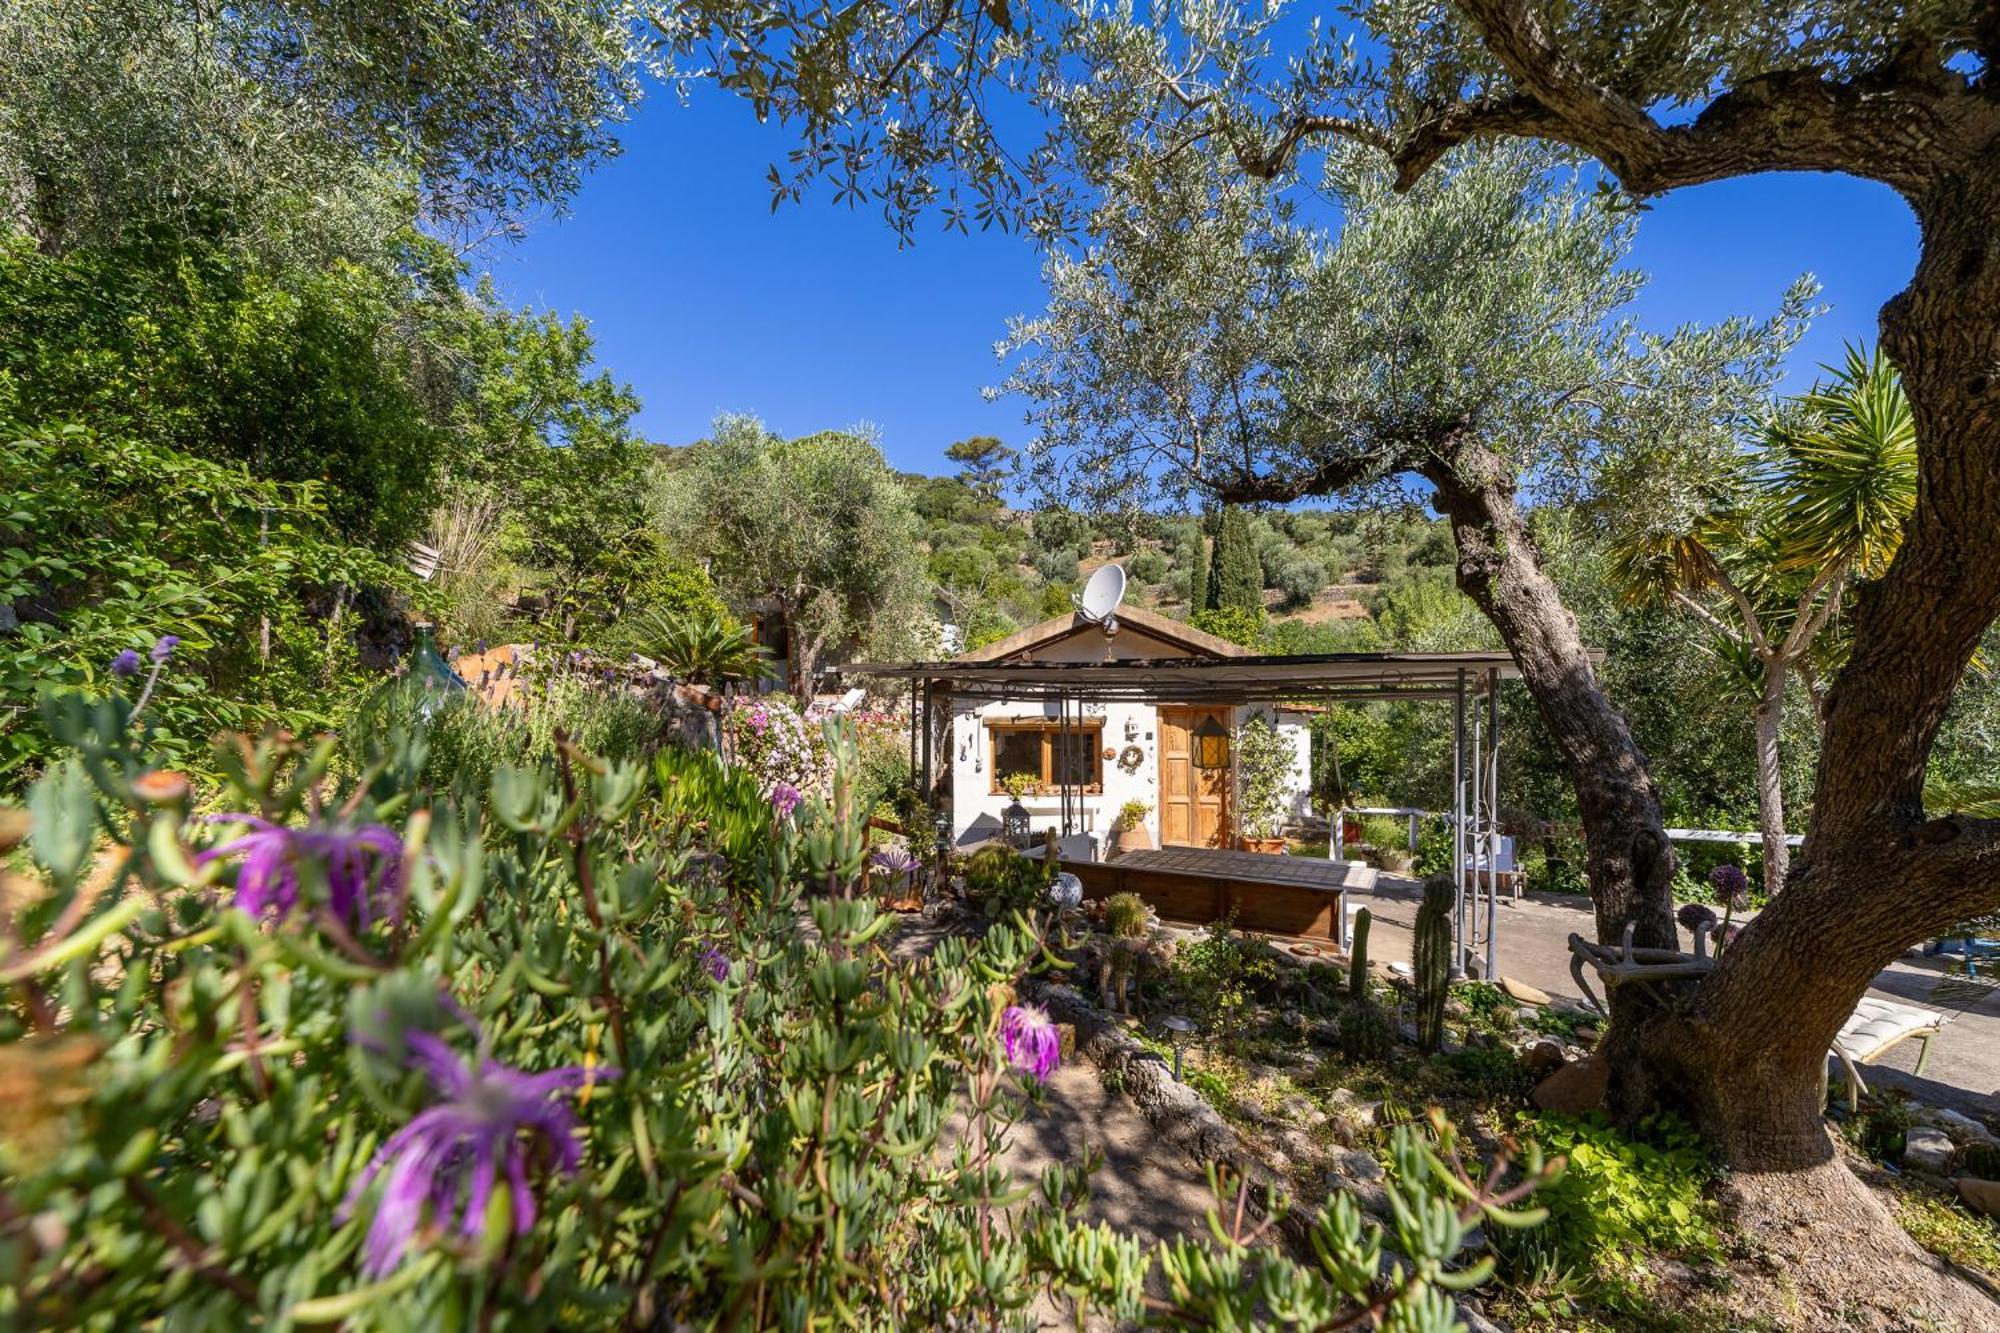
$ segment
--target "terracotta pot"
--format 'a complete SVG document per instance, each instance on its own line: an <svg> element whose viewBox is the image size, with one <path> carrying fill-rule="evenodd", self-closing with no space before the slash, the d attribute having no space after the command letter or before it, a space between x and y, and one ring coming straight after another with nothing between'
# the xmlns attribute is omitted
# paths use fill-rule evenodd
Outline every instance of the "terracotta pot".
<svg viewBox="0 0 2000 1333"><path fill-rule="evenodd" d="M1264 854L1282 854L1286 849L1286 840L1282 837L1255 837L1244 835L1239 838L1239 846L1241 850Z"/></svg>
<svg viewBox="0 0 2000 1333"><path fill-rule="evenodd" d="M1414 856L1405 848L1381 849L1377 854L1381 869L1392 874L1407 875L1414 869Z"/></svg>
<svg viewBox="0 0 2000 1333"><path fill-rule="evenodd" d="M1127 828L1122 828L1114 833L1111 844L1114 855L1121 855L1127 852L1152 849L1154 845L1147 827L1143 823Z"/></svg>

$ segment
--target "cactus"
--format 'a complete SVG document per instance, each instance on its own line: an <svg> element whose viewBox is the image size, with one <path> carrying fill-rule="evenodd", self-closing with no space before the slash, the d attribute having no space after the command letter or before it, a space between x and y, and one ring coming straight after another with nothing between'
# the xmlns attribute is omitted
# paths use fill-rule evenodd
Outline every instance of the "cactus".
<svg viewBox="0 0 2000 1333"><path fill-rule="evenodd" d="M1349 995L1356 999L1365 999L1368 995L1368 972L1367 945L1372 917L1369 909L1364 907L1357 912L1353 927L1353 938L1351 944L1348 983Z"/></svg>
<svg viewBox="0 0 2000 1333"><path fill-rule="evenodd" d="M1344 1058L1351 1061L1367 1061L1380 1059L1390 1051L1396 1036L1392 1016L1371 995L1358 999L1351 999L1343 1006L1335 1021L1335 1032L1338 1046Z"/></svg>
<svg viewBox="0 0 2000 1333"><path fill-rule="evenodd" d="M1417 1044L1422 1051L1435 1052L1442 1044L1446 1001L1450 983L1451 945L1451 918L1456 889L1449 877L1440 875L1427 878L1416 918L1412 958Z"/></svg>

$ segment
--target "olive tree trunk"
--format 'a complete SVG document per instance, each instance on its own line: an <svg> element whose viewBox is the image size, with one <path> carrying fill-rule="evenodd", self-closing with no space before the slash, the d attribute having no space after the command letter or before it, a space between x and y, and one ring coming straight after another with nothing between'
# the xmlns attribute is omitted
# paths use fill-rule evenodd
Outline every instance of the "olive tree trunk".
<svg viewBox="0 0 2000 1333"><path fill-rule="evenodd" d="M1903 373L1922 445L1918 501L1892 568L1857 595L1852 655L1827 695L1823 748L1806 839L1780 893L1700 984L1688 987L1670 1012L1618 1003L1605 1053L1614 1061L1614 1097L1628 1108L1666 1101L1688 1107L1741 1171L1812 1172L1835 1158L1819 1108L1822 1071L1832 1040L1880 970L1909 947L1960 920L2000 907L2000 821L1926 816L1921 802L1926 763L1946 708L1984 631L2000 612L2000 279L2000 242L1992 241L1986 220L2000 215L2000 181L1992 199L1925 217L1925 247L1915 282L1883 312L1885 345ZM1600 941L1615 942L1631 920L1640 944L1675 945L1668 890L1672 866L1648 763L1598 684L1575 624L1538 560L1503 459L1478 445L1443 455L1425 469L1459 544L1458 584L1498 626L1577 785Z"/></svg>

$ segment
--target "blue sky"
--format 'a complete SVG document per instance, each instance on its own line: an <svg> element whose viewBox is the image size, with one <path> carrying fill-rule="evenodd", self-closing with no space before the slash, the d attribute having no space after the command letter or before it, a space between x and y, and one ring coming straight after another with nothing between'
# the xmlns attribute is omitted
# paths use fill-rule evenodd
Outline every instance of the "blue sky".
<svg viewBox="0 0 2000 1333"><path fill-rule="evenodd" d="M699 438L719 411L753 411L783 435L871 422L892 464L915 471L947 472L942 449L967 435L992 434L1018 445L1027 439L1018 404L984 402L980 389L999 378L991 348L1010 315L1035 312L1043 302L1037 255L1025 240L995 232L964 237L928 228L906 249L876 212L833 205L824 195L772 211L765 172L794 142L783 128L758 125L743 103L704 90L688 107L661 95L643 104L624 134L625 153L590 177L566 218L544 222L523 242L491 259L495 277L514 301L586 316L594 327L601 363L635 388L645 405L638 424L650 438L675 444ZM1883 187L1839 177L1790 175L1721 182L1658 200L1641 223L1635 261L1653 276L1639 306L1640 320L1655 327L1769 313L1797 273L1815 272L1832 307L1793 356L1793 378L1802 388L1819 362L1837 359L1843 340L1874 340L1878 307L1908 281L1918 237L1908 207Z"/></svg>

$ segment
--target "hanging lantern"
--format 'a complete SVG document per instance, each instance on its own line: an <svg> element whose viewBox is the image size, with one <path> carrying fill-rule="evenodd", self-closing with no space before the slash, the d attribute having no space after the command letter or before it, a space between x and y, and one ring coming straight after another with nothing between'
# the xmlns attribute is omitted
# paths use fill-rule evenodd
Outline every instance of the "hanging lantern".
<svg viewBox="0 0 2000 1333"><path fill-rule="evenodd" d="M1003 839L1009 844L1016 847L1025 847L1030 833L1030 820L1029 811L1016 799L1002 811Z"/></svg>
<svg viewBox="0 0 2000 1333"><path fill-rule="evenodd" d="M1194 766L1207 770L1224 769L1230 765L1230 733L1211 715L1195 728L1193 735L1194 741Z"/></svg>

